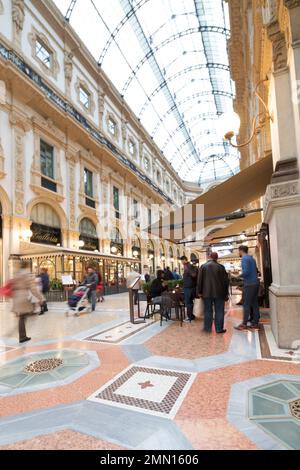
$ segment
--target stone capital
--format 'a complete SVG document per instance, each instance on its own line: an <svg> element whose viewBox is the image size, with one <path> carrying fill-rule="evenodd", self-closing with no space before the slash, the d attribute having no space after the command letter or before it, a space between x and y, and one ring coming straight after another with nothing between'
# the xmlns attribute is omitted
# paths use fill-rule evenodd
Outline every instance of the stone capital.
<svg viewBox="0 0 300 470"><path fill-rule="evenodd" d="M270 184L267 188L264 200L264 219L266 223L269 223L272 214L275 208L280 208L287 207L293 205L300 205L300 179L274 184Z"/></svg>

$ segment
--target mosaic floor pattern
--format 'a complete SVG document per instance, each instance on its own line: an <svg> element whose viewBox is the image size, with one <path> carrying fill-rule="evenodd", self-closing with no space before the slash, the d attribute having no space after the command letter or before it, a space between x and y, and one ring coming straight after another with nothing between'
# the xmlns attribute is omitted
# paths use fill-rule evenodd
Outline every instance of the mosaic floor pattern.
<svg viewBox="0 0 300 470"><path fill-rule="evenodd" d="M277 381L263 386L256 387L249 392L249 418L255 422L258 426L286 445L289 449L300 450L300 382L290 381Z"/></svg>
<svg viewBox="0 0 300 470"><path fill-rule="evenodd" d="M295 344L295 349L290 349L278 348L270 325L265 323L261 328L259 332L259 339L261 355L262 358L267 359L286 361L291 361L300 364L300 344Z"/></svg>
<svg viewBox="0 0 300 470"><path fill-rule="evenodd" d="M135 334L139 332L152 325L156 321L152 320L147 320L144 322L133 324L128 321L122 324L89 336L82 339L85 341L97 342L102 343L108 343L117 344Z"/></svg>
<svg viewBox="0 0 300 470"><path fill-rule="evenodd" d="M195 374L159 369L150 368L135 366L131 366L111 382L103 387L90 397L90 400L120 407L132 409L145 413L171 418L175 416L176 412L193 381Z"/></svg>
<svg viewBox="0 0 300 470"><path fill-rule="evenodd" d="M89 365L89 358L86 352L68 350L61 350L57 351L51 351L34 354L29 354L8 362L0 367L0 394L4 394L14 389L29 388L42 385L51 384L55 382L63 381Z"/></svg>

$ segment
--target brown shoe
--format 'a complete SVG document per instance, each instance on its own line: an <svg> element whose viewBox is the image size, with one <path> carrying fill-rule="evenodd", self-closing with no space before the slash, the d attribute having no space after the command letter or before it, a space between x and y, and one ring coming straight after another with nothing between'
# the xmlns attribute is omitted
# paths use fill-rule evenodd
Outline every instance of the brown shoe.
<svg viewBox="0 0 300 470"><path fill-rule="evenodd" d="M238 330L239 331L248 331L248 329L247 325L246 325L242 323L239 325L234 327L234 329Z"/></svg>

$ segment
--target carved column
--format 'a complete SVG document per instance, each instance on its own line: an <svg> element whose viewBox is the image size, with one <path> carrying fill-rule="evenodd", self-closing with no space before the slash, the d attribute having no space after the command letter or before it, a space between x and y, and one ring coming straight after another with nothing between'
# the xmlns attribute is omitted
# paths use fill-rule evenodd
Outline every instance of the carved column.
<svg viewBox="0 0 300 470"><path fill-rule="evenodd" d="M71 85L73 73L73 54L69 51L65 50L64 53L64 65L65 85L65 92L68 98L72 97L71 96Z"/></svg>
<svg viewBox="0 0 300 470"><path fill-rule="evenodd" d="M275 169L271 183L267 189L264 206L264 222L269 225L269 230L272 271L272 282L269 291L272 330L278 345L283 348L293 348L294 342L300 338L300 289L299 266L298 257L294 255L300 251L300 187L296 133L300 131L296 127L295 115L293 105L291 78L292 80L291 59L288 48L288 32L280 29L279 23L275 19L267 28L268 36L272 43L273 53L273 72L271 82L271 109L273 113L274 121L271 126L272 140L272 150Z"/></svg>
<svg viewBox="0 0 300 470"><path fill-rule="evenodd" d="M21 46L21 40L22 32L24 24L25 12L25 5L24 0L12 0L12 11L13 33L13 40L15 44L19 47Z"/></svg>
<svg viewBox="0 0 300 470"><path fill-rule="evenodd" d="M24 118L19 116L14 113L10 113L10 123L12 127L13 137L13 144L14 178L14 194L13 209L14 213L18 216L25 216L25 203L24 199L25 183L24 177L25 175L25 168L24 143L25 133L30 130L30 126Z"/></svg>
<svg viewBox="0 0 300 470"><path fill-rule="evenodd" d="M105 97L105 93L102 91L100 91L98 95L98 110L99 122L99 126L100 130L103 130L103 117L104 111Z"/></svg>
<svg viewBox="0 0 300 470"><path fill-rule="evenodd" d="M273 159L275 168L275 172L273 176L273 181L281 181L285 179L291 179L292 172L296 178L298 169L297 160L297 153L295 124L292 103L292 95L290 71L287 61L288 59L288 53L285 35L280 29L278 22L274 22L267 27L269 39L271 40L273 49L273 73L271 87L273 89L272 104L274 121L271 126Z"/></svg>
<svg viewBox="0 0 300 470"><path fill-rule="evenodd" d="M298 158L298 166L300 169L300 0L285 0L284 3L287 8L289 13L289 29L290 49L289 58L291 78L293 96L292 97L296 133L296 137Z"/></svg>
<svg viewBox="0 0 300 470"><path fill-rule="evenodd" d="M4 151L2 146L1 137L0 140L0 179L4 177L5 176L5 172L4 161L5 163L4 156Z"/></svg>

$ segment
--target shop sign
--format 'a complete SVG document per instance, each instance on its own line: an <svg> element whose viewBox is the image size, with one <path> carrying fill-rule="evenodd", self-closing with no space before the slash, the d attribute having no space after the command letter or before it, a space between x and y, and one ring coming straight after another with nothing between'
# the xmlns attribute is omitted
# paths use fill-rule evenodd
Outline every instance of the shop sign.
<svg viewBox="0 0 300 470"><path fill-rule="evenodd" d="M52 245L56 245L61 244L61 232L60 228L55 228L42 225L33 223L30 228L33 234L31 238L31 242L39 243L43 244Z"/></svg>
<svg viewBox="0 0 300 470"><path fill-rule="evenodd" d="M84 235L80 235L80 240L84 241L84 247L83 245L82 249L88 251L92 251L99 250L99 242L98 238L95 238Z"/></svg>

